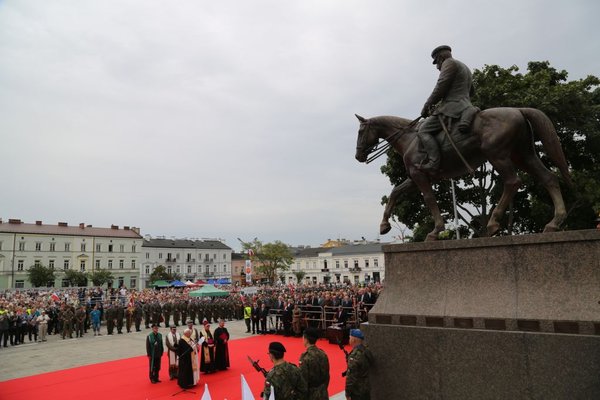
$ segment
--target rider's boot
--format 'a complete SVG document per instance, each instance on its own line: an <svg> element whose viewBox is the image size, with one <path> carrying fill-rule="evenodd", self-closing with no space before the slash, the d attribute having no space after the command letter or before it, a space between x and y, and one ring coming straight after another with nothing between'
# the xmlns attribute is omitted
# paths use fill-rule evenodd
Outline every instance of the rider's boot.
<svg viewBox="0 0 600 400"><path fill-rule="evenodd" d="M420 134L421 143L422 143L428 156L428 162L424 164L422 163L418 168L426 172L433 173L437 172L439 168L440 160L440 151L437 143L434 137L428 134Z"/></svg>
<svg viewBox="0 0 600 400"><path fill-rule="evenodd" d="M463 133L468 132L476 114L481 110L477 107L471 106L464 110L462 114L459 122L457 126L458 130Z"/></svg>

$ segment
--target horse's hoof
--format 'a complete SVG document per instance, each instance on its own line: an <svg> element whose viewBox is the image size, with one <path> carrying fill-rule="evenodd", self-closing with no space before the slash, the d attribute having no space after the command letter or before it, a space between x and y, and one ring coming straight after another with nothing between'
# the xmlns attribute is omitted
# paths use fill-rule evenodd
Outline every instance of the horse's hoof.
<svg viewBox="0 0 600 400"><path fill-rule="evenodd" d="M438 240L438 233L430 233L426 236L425 241L434 241Z"/></svg>
<svg viewBox="0 0 600 400"><path fill-rule="evenodd" d="M384 222L380 224L380 234L387 234L391 229L391 224L388 222Z"/></svg>
<svg viewBox="0 0 600 400"><path fill-rule="evenodd" d="M543 231L544 233L549 232L554 232L558 231L558 227L556 225L552 224L547 224L544 229Z"/></svg>
<svg viewBox="0 0 600 400"><path fill-rule="evenodd" d="M487 226L487 236L490 237L494 236L499 233L499 224L497 223L490 225Z"/></svg>

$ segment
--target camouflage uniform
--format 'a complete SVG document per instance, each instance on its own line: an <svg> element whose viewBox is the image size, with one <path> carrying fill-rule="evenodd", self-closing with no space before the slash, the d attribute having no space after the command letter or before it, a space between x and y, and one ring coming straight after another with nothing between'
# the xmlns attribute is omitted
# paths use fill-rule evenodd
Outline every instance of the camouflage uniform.
<svg viewBox="0 0 600 400"><path fill-rule="evenodd" d="M276 400L305 400L307 392L307 384L302 375L299 368L292 364L285 361L284 362L273 367L267 374L263 393L263 399L268 400L270 396L272 388L273 388Z"/></svg>
<svg viewBox="0 0 600 400"><path fill-rule="evenodd" d="M306 398L308 400L328 400L329 396L327 390L330 378L329 371L329 362L326 353L321 349L314 345L310 345L300 357L300 370L308 386L308 394Z"/></svg>
<svg viewBox="0 0 600 400"><path fill-rule="evenodd" d="M374 361L373 356L369 349L361 344L353 348L348 357L348 366L345 389L345 394L353 400L370 400L370 393L369 370Z"/></svg>

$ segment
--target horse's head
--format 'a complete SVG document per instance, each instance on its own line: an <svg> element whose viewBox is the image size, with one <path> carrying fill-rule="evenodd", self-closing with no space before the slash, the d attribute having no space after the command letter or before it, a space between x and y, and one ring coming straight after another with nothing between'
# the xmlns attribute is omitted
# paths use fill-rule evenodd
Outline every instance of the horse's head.
<svg viewBox="0 0 600 400"><path fill-rule="evenodd" d="M356 114L355 114L360 123L357 140L356 151L355 158L360 162L366 162L369 155L373 148L378 142L378 137L375 129L371 129L370 121Z"/></svg>

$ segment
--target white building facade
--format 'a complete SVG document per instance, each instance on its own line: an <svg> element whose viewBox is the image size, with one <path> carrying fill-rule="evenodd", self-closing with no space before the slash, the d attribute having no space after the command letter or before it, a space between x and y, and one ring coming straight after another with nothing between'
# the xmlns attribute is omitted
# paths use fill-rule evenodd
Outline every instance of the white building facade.
<svg viewBox="0 0 600 400"><path fill-rule="evenodd" d="M142 257L141 278L145 287L151 286L150 276L157 266L163 266L168 273L175 273L180 275L183 281L189 280L193 282L200 279L205 280L219 280L223 282L232 280L232 268L231 263L233 250L221 241L213 240L167 239L163 237L153 238L146 236L142 246Z"/></svg>
<svg viewBox="0 0 600 400"><path fill-rule="evenodd" d="M383 243L359 243L335 247L308 248L298 251L289 270L285 272L285 282L296 282L295 272L302 270L305 274L303 281L313 283L340 283L349 282L355 284L365 284L384 281L385 275L384 253L382 249Z"/></svg>
<svg viewBox="0 0 600 400"><path fill-rule="evenodd" d="M35 224L25 223L18 219L11 219L7 222L0 221L0 289L9 288L30 288L31 284L28 279L27 270L33 265L42 265L55 270L56 280L50 283L55 287L67 287L69 282L64 279L64 271L75 270L86 273L92 273L96 270L101 269L110 271L114 277L112 287L126 286L130 288L140 288L139 275L141 249L143 241L138 228L126 226L122 228L113 224L110 228L99 228L83 224L72 226L60 221L57 225L48 225L36 220ZM87 285L92 285L90 280Z"/></svg>

